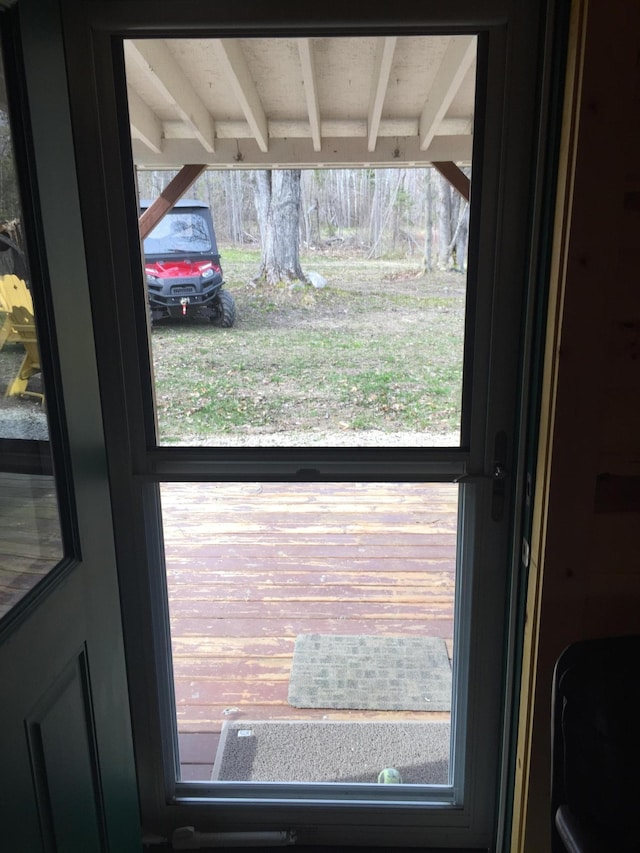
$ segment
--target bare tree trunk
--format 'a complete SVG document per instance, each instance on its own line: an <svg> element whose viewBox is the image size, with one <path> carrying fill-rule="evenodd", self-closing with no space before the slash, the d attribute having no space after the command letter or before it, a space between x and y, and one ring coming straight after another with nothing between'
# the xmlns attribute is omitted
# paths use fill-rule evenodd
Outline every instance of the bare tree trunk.
<svg viewBox="0 0 640 853"><path fill-rule="evenodd" d="M267 170L260 170L252 173L255 206L260 234L261 242L264 246L266 240L267 226L267 222L271 201L271 172Z"/></svg>
<svg viewBox="0 0 640 853"><path fill-rule="evenodd" d="M469 229L470 208L469 203L464 203L464 213L459 224L456 242L456 255L460 272L466 272L467 268ZM466 175L471 178L470 169L463 169Z"/></svg>
<svg viewBox="0 0 640 853"><path fill-rule="evenodd" d="M379 205L378 200L379 193L378 172L374 170L371 173L373 185L373 197L372 197L369 209L370 213L369 220L369 239L370 247L376 245L378 233L377 222L377 217Z"/></svg>
<svg viewBox="0 0 640 853"><path fill-rule="evenodd" d="M225 174L225 184L226 184L224 197L226 209L227 221L227 232L231 240L235 243L237 240L236 217L236 210L237 200L235 182L235 177L237 173L230 171Z"/></svg>
<svg viewBox="0 0 640 853"><path fill-rule="evenodd" d="M343 214L345 218L343 225L349 230L351 226L351 206L349 170L344 170L342 174L343 175L343 179L341 187L343 195Z"/></svg>
<svg viewBox="0 0 640 853"><path fill-rule="evenodd" d="M450 254L451 224L451 211L450 206L451 198L450 185L442 176L438 175L436 179L437 192L438 218L438 265L440 269L447 269L449 265Z"/></svg>
<svg viewBox="0 0 640 853"><path fill-rule="evenodd" d="M299 233L301 198L300 188L301 170L261 170L254 173L254 194L262 244L262 256L260 268L254 280L274 284L284 281L306 281L299 259Z"/></svg>
<svg viewBox="0 0 640 853"><path fill-rule="evenodd" d="M433 268L433 200L432 184L433 170L429 168L425 170L425 233L424 256L424 272L432 272Z"/></svg>
<svg viewBox="0 0 640 853"><path fill-rule="evenodd" d="M319 207L318 197L314 197L308 209L307 213L309 221L309 245L318 246L320 242L320 230Z"/></svg>
<svg viewBox="0 0 640 853"><path fill-rule="evenodd" d="M383 215L378 214L377 231L377 236L373 246L371 248L367 257L370 258L374 257L390 216L394 210L397 197L401 182L403 178L403 172L399 171L397 181L394 188L390 191L390 174L388 170L385 174L385 183L387 191L391 194L385 211Z"/></svg>
<svg viewBox="0 0 640 853"><path fill-rule="evenodd" d="M460 215L459 225L456 237L456 256L459 270L464 273L467 268L468 238L469 222L469 206L465 202L464 208Z"/></svg>

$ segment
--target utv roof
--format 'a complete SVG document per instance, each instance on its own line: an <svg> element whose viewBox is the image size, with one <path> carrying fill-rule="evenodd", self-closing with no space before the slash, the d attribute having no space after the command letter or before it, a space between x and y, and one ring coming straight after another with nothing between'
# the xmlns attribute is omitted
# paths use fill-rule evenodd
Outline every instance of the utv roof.
<svg viewBox="0 0 640 853"><path fill-rule="evenodd" d="M209 208L209 205L205 202L193 199L183 199L178 200L173 207L186 207ZM146 199L142 199L139 203L141 208L148 208L156 200Z"/></svg>

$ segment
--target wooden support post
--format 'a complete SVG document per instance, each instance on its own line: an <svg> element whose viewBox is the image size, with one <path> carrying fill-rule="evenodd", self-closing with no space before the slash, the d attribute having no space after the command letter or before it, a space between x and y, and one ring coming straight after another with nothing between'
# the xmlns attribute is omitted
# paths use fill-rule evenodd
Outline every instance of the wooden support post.
<svg viewBox="0 0 640 853"><path fill-rule="evenodd" d="M183 167L161 194L139 218L140 238L142 241L166 214L185 193L205 169L206 165L196 164L190 164Z"/></svg>
<svg viewBox="0 0 640 853"><path fill-rule="evenodd" d="M454 188L462 197L465 201L469 202L470 196L470 180L454 162L433 162L432 165Z"/></svg>

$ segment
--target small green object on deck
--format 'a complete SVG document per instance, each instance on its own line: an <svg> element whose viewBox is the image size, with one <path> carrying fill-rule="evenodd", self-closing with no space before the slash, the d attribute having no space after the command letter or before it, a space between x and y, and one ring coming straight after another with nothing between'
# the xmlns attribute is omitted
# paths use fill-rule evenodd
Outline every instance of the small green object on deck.
<svg viewBox="0 0 640 853"><path fill-rule="evenodd" d="M401 784L402 780L401 775L397 769L393 768L385 768L378 774L378 783L385 784Z"/></svg>

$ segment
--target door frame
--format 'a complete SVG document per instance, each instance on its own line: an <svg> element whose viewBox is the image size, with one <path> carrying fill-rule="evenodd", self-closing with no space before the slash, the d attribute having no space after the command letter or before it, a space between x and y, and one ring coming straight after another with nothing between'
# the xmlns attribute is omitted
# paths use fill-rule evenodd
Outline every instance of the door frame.
<svg viewBox="0 0 640 853"><path fill-rule="evenodd" d="M498 191L498 210L488 192L480 197L479 242L499 251L490 265L492 298L477 305L478 322L491 325L494 312L509 311L518 321L528 347L532 320L526 313L540 237L536 195L548 168L548 153L538 141L551 91L547 70L550 59L549 32L554 26L554 4L489 0L479 12L472 2L439 2L430 10L428 26L414 9L397 8L385 18L360 24L357 4L325 9L314 21L296 7L278 9L278 19L260 4L251 2L240 18L233 9L217 10L215 22L205 3L176 4L163 0L152 5L135 0L107 4L86 0L64 0L62 4L88 266L97 345L106 434L143 819L147 828L167 834L178 824L233 828L238 805L225 800L223 808L205 814L196 789L179 792L172 777L176 765L165 749L173 734L157 707L171 697L167 635L157 629L158 619L166 617L166 598L155 567L162 564L157 535L159 523L155 483L163 479L240 479L294 475L299 467L309 467L309 454L288 450L276 464L263 452L239 454L199 448L186 450L147 447L145 404L149 407L149 343L145 333L146 307L135 291L141 256L133 238L138 229L127 128L123 129L116 94L123 81L117 41L124 36L186 34L194 30L235 34L245 32L247 15L253 32L266 30L270 35L294 32L405 33L459 30L483 32L488 42L487 86L503 97L488 102L482 125L485 150L494 151L475 180ZM518 585L520 509L525 491L521 457L524 440L527 391L523 367L529 353L496 336L491 340L491 359L511 365L505 385L496 390L483 360L473 379L476 392L488 405L474 405L470 435L479 437L455 456L435 450L375 453L379 476L468 479L464 491L480 495L485 506L493 467L493 436L502 429L509 435L512 478L507 490L508 528L498 535L476 517L474 539L481 543L483 575L470 579L474 587L492 588L504 617L497 625L478 612L483 629L483 651L469 646L470 695L476 698L478 683L492 663L499 669L498 689L468 708L472 726L486 713L499 720L508 700L513 663L505 641L512 591ZM429 808L430 844L489 845L496 836L496 816L477 822L472 811L493 798L490 784L469 794L454 820ZM388 817L374 819L376 843L407 843L425 839L424 806L397 802L392 827ZM299 812L315 841L362 839L362 819L372 822L371 808L361 811L354 824L342 804L335 803L321 816L333 821L334 829L318 830L319 812L304 804ZM337 453L328 449L312 453L325 478L353 479L371 473L373 460L367 453ZM465 760L491 764L490 752L501 753L511 720L483 745L474 740ZM282 828L283 816L272 817L274 802L261 806L250 803L244 823ZM509 210L501 193L505 186L527 202L525 209ZM489 777L497 783L507 768L496 760ZM518 403L512 411L502 408L505 398ZM129 176L130 186L112 178L121 174ZM95 152L100 151L102 169L95 169ZM514 104L528 108L514 116ZM451 832L457 822L462 832Z"/></svg>

